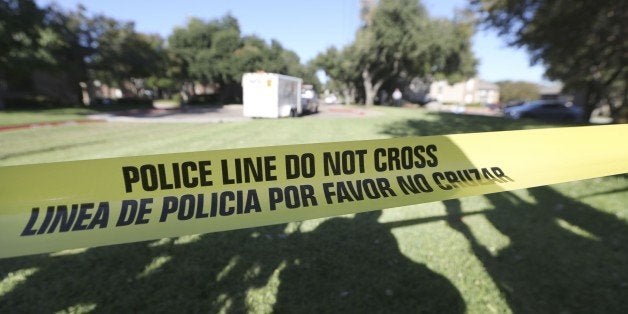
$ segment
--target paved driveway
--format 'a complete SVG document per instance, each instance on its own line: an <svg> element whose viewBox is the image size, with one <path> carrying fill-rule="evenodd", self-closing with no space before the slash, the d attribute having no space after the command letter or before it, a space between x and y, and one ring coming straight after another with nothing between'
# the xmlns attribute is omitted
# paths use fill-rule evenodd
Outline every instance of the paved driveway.
<svg viewBox="0 0 628 314"><path fill-rule="evenodd" d="M90 115L89 119L122 122L161 122L184 123L188 122L193 123L215 123L245 121L252 119L243 116L242 111L242 105L225 105L221 106L189 106L185 108L167 109L139 109ZM323 118L357 118L382 114L374 110L354 106L332 105L321 105L318 113L307 114L301 117L302 119Z"/></svg>

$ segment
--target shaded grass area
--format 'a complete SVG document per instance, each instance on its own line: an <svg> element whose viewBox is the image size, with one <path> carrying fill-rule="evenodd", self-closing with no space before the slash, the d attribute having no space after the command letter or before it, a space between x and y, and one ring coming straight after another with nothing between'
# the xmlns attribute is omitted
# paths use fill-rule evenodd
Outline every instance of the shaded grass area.
<svg viewBox="0 0 628 314"><path fill-rule="evenodd" d="M73 120L84 119L86 115L94 113L94 111L86 108L60 108L58 109L23 110L4 110L0 111L0 126L4 126L28 124Z"/></svg>
<svg viewBox="0 0 628 314"><path fill-rule="evenodd" d="M8 109L0 110L0 126L31 124L85 119L87 115L105 112L151 108L145 104L111 104L109 105L102 105L87 107L42 108L36 109Z"/></svg>
<svg viewBox="0 0 628 314"><path fill-rule="evenodd" d="M211 312L383 312L486 313L519 312L622 313L628 310L628 209L628 175L609 177L443 202L402 207L360 214L250 229L0 260L0 312ZM394 108L380 108L382 116L358 119L302 119L258 120L242 123L218 124L110 124L63 126L45 129L19 130L0 133L0 164L14 164L209 149L363 139L545 127L551 126L483 117L471 117Z"/></svg>

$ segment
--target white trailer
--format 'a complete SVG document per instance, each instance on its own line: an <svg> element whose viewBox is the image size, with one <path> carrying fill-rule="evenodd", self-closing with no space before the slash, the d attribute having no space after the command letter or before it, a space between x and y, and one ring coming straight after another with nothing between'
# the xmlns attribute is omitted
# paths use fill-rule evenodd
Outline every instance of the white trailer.
<svg viewBox="0 0 628 314"><path fill-rule="evenodd" d="M301 92L302 79L273 73L245 73L242 80L243 94L243 115L247 117L251 117L274 118L300 115L302 113L301 100L300 96Z"/></svg>

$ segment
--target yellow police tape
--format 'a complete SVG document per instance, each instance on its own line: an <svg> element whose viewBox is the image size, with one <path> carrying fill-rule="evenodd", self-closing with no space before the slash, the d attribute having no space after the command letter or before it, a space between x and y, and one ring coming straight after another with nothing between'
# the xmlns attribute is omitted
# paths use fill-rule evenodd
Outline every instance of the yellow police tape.
<svg viewBox="0 0 628 314"><path fill-rule="evenodd" d="M224 150L90 160L4 167L0 168L0 258L56 251L64 249L105 245L290 222L524 188L623 173L628 172L628 125L613 125L402 138Z"/></svg>

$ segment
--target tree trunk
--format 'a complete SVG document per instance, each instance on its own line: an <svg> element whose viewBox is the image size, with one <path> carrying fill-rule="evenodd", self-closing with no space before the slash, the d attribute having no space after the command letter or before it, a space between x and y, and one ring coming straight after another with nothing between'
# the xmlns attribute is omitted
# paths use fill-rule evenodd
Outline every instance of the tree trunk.
<svg viewBox="0 0 628 314"><path fill-rule="evenodd" d="M365 91L365 105L370 106L374 105L374 100L377 92L383 83L382 81L373 82L373 79L368 69L364 69L362 73L363 83Z"/></svg>
<svg viewBox="0 0 628 314"><path fill-rule="evenodd" d="M375 93L373 89L372 79L369 72L365 69L362 73L363 82L365 93L365 104L366 106L370 106L374 104L374 99Z"/></svg>
<svg viewBox="0 0 628 314"><path fill-rule="evenodd" d="M582 123L589 123L593 112L600 99L600 93L594 82L590 82L587 88L587 93L583 109Z"/></svg>
<svg viewBox="0 0 628 314"><path fill-rule="evenodd" d="M7 82L4 80L4 76L1 72L0 74L0 110L3 110L5 107L4 97L5 93L5 86L8 91L8 89Z"/></svg>
<svg viewBox="0 0 628 314"><path fill-rule="evenodd" d="M344 88L342 92L343 92L344 101L345 105L355 104L355 89L354 87L346 86L348 87Z"/></svg>

